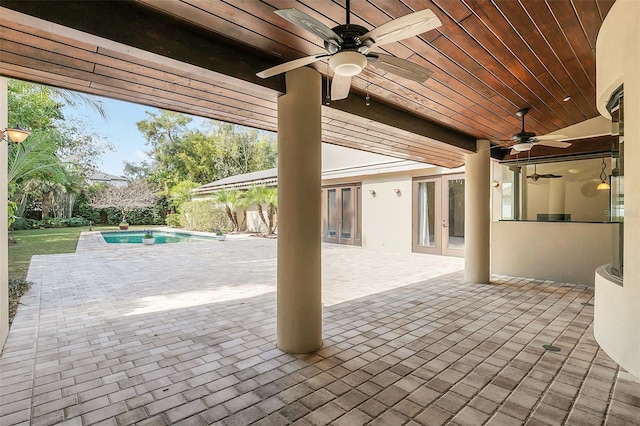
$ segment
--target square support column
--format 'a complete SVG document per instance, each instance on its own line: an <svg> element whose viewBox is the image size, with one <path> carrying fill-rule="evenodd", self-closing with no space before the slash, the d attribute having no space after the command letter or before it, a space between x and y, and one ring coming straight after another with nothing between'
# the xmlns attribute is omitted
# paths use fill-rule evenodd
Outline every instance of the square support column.
<svg viewBox="0 0 640 426"><path fill-rule="evenodd" d="M309 353L322 347L321 264L321 107L322 103L321 76L316 70L304 67L286 73L286 94L278 99L278 232L277 301L277 344L279 349L289 353Z"/></svg>

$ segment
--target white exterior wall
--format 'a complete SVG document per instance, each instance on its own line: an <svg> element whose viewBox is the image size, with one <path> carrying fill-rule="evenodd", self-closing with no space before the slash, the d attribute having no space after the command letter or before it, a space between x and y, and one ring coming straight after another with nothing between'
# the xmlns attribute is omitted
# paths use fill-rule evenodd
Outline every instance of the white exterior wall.
<svg viewBox="0 0 640 426"><path fill-rule="evenodd" d="M601 275L597 275L596 286L594 333L596 340L611 358L636 377L640 378L640 261L640 190L640 124L640 25L640 2L619 0L611 8L599 32L596 48L596 95L598 111L604 116L609 116L605 106L611 94L620 84L624 83L625 170L624 259L624 275L623 286L619 286Z"/></svg>
<svg viewBox="0 0 640 426"><path fill-rule="evenodd" d="M412 246L412 178L408 174L403 176L381 177L362 179L362 247L366 249L407 253L411 252ZM371 190L375 191L375 197L370 192ZM399 193L395 193L395 189L400 189Z"/></svg>

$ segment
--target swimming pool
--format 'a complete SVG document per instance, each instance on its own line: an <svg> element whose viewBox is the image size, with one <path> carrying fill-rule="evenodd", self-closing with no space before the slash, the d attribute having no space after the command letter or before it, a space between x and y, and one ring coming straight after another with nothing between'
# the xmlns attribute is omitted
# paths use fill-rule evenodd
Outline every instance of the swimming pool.
<svg viewBox="0 0 640 426"><path fill-rule="evenodd" d="M140 230L141 231L101 231L101 234L105 241L110 244L141 244L143 239L144 231ZM185 233L177 233L161 231L154 231L155 244L178 243L186 242L207 241L215 240L215 237L198 236Z"/></svg>

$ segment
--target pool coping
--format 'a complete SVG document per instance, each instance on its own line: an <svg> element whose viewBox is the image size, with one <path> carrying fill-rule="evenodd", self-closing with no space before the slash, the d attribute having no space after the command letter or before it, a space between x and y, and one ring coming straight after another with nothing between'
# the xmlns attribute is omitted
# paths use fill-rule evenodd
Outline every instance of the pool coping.
<svg viewBox="0 0 640 426"><path fill-rule="evenodd" d="M112 232L110 231L85 231L81 232L76 248L76 253L80 252L111 249L128 249L147 246L143 244L111 244L106 242L102 236L102 232ZM208 232L185 230L177 230L176 228L164 227L148 228L160 232L177 233L205 237L210 237L211 241L204 240L198 241L203 243L219 242L215 239L216 233ZM251 234L227 234L227 240L246 239L251 238ZM127 232L120 230L113 230L113 232Z"/></svg>

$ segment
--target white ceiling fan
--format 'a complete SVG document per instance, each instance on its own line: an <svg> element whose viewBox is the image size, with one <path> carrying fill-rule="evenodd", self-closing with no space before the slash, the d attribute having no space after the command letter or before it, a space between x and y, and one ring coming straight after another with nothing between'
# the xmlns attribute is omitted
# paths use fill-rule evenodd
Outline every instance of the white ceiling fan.
<svg viewBox="0 0 640 426"><path fill-rule="evenodd" d="M560 148L568 148L572 143L556 140L559 139L565 139L568 137L560 134L539 136L534 133L525 131L525 116L528 112L530 108L524 108L516 112L517 116L521 117L522 123L521 131L512 135L510 139L515 142L511 147L512 149L510 153L512 155L522 152L530 151L533 146L538 145Z"/></svg>
<svg viewBox="0 0 640 426"><path fill-rule="evenodd" d="M432 71L412 62L386 54L375 52L370 53L372 48L400 40L432 30L440 26L441 22L431 9L424 9L393 20L371 30L359 25L350 24L350 0L346 0L346 24L331 28L312 17L294 8L278 10L274 12L297 26L310 32L323 39L326 52L293 60L257 73L259 77L266 78L310 64L329 56L329 65L334 72L331 89L331 100L345 99L349 93L352 77L357 75L369 64L388 72L407 79L421 83L431 77Z"/></svg>

